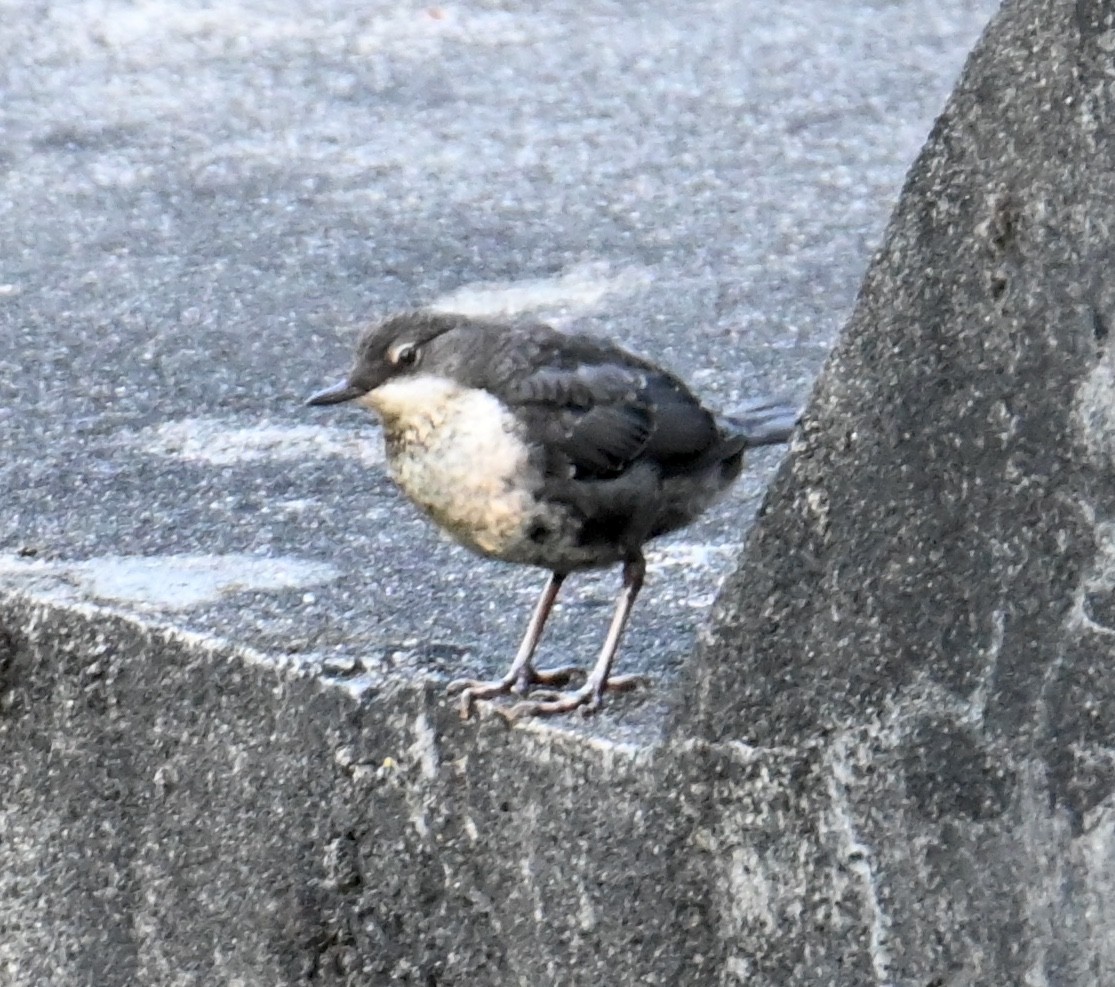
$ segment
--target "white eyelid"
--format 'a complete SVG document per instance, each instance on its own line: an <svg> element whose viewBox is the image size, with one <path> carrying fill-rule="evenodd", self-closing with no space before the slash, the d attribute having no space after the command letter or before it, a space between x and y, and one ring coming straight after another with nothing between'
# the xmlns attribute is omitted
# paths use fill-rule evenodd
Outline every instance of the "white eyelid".
<svg viewBox="0 0 1115 987"><path fill-rule="evenodd" d="M387 358L390 363L397 366L402 364L404 355L409 351L415 356L417 355L417 344L410 342L399 342L390 347L387 353Z"/></svg>

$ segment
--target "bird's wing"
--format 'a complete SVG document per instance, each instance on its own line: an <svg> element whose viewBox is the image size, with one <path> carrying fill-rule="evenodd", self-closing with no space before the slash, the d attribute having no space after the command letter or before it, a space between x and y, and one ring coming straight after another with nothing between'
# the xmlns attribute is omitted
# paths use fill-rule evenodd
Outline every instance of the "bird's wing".
<svg viewBox="0 0 1115 987"><path fill-rule="evenodd" d="M715 421L677 378L619 349L593 340L581 340L571 346L567 336L562 346L548 353L538 351L529 368L505 381L500 395L548 450L552 469L572 468L575 478L589 479L616 476L642 456L666 464L700 455L719 439Z"/></svg>

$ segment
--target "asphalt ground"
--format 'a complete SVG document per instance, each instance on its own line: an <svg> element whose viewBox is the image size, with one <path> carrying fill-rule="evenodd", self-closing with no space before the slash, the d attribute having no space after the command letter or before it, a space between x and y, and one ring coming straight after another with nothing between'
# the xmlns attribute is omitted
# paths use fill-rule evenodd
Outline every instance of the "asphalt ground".
<svg viewBox="0 0 1115 987"><path fill-rule="evenodd" d="M314 667L362 689L381 687L395 675L498 672L513 653L544 574L478 560L438 535L395 491L384 471L378 426L361 411L304 409L303 398L344 371L359 326L395 309L420 305L537 317L613 337L682 373L711 404L726 410L762 393L806 396L843 321L909 166L995 3L953 0L651 3L301 4L263 1L236 4L99 2L3 5L0 38L0 584L115 609ZM730 496L701 522L659 544L619 664L656 677L658 697L690 650L780 455L764 450ZM609 572L571 578L539 659L591 661L603 636L619 577Z"/></svg>

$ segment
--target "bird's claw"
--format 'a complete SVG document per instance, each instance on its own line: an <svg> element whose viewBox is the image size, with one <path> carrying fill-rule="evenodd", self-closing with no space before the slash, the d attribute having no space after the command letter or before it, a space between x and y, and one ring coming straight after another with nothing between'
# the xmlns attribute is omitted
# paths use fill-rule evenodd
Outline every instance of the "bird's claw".
<svg viewBox="0 0 1115 987"><path fill-rule="evenodd" d="M604 690L619 693L626 693L645 686L649 683L646 676L635 674L624 674L626 675L610 676L604 685Z"/></svg>
<svg viewBox="0 0 1115 987"><path fill-rule="evenodd" d="M627 692L646 684L645 677L637 675L614 676L599 684L588 682L572 692L545 694L545 698L533 699L517 703L511 707L497 711L510 723L532 716L550 716L576 711L585 718L594 714L601 708L604 691Z"/></svg>
<svg viewBox="0 0 1115 987"><path fill-rule="evenodd" d="M451 681L446 688L449 695L460 693L459 710L462 719L470 719L475 701L490 699L503 695L513 694L526 695L536 685L560 688L585 675L584 670L576 666L562 666L550 669L525 668L496 680L459 679ZM562 693L549 692L544 695L556 697Z"/></svg>
<svg viewBox="0 0 1115 987"><path fill-rule="evenodd" d="M516 682L514 691L524 694L530 691L532 685L540 685L560 688L568 685L575 680L586 678L586 673L583 668L573 665L567 665L548 669L531 669L529 674L520 674Z"/></svg>
<svg viewBox="0 0 1115 987"><path fill-rule="evenodd" d="M599 691L585 686L572 692L557 694L554 698L542 700L529 700L517 703L508 709L500 709L499 713L511 724L528 717L538 717L556 715L577 710L581 715L586 717L595 713L601 705L601 695Z"/></svg>

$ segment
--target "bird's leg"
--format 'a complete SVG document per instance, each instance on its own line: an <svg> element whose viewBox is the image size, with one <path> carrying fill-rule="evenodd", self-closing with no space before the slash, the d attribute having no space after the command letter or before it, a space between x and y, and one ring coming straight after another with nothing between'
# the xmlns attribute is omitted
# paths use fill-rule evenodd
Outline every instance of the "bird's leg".
<svg viewBox="0 0 1115 987"><path fill-rule="evenodd" d="M562 573L552 573L537 603L518 651L507 673L499 680L454 680L448 686L448 692L461 692L460 708L462 717L468 719L474 700L485 699L512 692L526 693L532 685L561 686L567 685L575 675L584 674L575 665L551 669L535 669L532 661L544 627L565 577Z"/></svg>
<svg viewBox="0 0 1115 987"><path fill-rule="evenodd" d="M561 714L579 708L588 713L599 708L604 690L627 691L641 684L642 677L634 675L610 677L610 670L631 610L644 581L646 566L644 558L640 555L626 562L623 569L623 587L603 646L597 661L584 684L576 690L556 695L551 699L518 703L504 714L513 720L523 717Z"/></svg>

